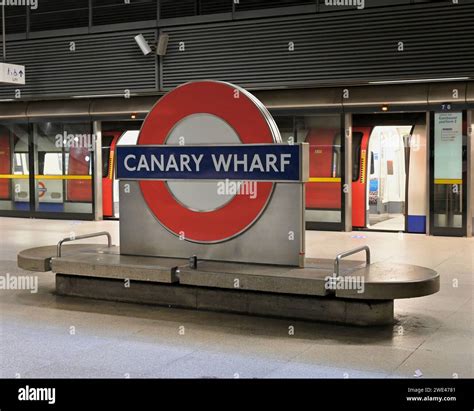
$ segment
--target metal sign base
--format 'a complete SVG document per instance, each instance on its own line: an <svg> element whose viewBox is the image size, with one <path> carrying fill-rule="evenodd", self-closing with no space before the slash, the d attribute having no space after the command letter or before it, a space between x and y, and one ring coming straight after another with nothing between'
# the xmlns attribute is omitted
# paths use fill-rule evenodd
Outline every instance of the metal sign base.
<svg viewBox="0 0 474 411"><path fill-rule="evenodd" d="M200 260L209 260L279 265L298 266L304 266L304 185L292 183L277 183L271 198L264 213L249 229L231 241L209 244L195 243L180 238L166 229L153 215L146 204L137 181L120 181L120 209L121 213L120 232L121 254L162 257L187 258L194 255Z"/></svg>

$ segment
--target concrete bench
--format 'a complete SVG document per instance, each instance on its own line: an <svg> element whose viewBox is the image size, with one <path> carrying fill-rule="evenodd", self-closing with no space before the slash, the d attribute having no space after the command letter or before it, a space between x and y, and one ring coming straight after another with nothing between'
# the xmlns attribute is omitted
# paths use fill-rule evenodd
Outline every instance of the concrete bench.
<svg viewBox="0 0 474 411"><path fill-rule="evenodd" d="M35 271L53 271L56 275L56 286L58 294L111 300L240 313L364 325L379 325L393 323L393 300L401 298L410 298L433 294L439 290L439 275L431 269L411 265L388 263L377 263L362 266L361 262L348 260L342 261L340 274L332 288L327 285L334 272L332 260L312 259L307 261L305 268L251 264L243 264L209 261L198 261L196 268L191 267L187 259L164 258L121 255L119 248L96 244L65 245L60 258L56 256L56 246L42 247L22 251L18 257L19 268ZM124 280L130 280L131 287L123 287ZM363 286L348 288L348 284ZM341 281L344 287L337 286Z"/></svg>

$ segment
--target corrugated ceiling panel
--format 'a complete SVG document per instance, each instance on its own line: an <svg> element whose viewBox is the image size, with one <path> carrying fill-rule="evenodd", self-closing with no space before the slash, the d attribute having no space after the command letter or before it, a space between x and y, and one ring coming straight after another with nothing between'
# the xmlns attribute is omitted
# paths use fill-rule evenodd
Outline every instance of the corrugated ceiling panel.
<svg viewBox="0 0 474 411"><path fill-rule="evenodd" d="M144 56L135 42L134 37L140 31L74 36L60 38L8 42L8 62L25 65L27 76L27 85L19 87L0 85L0 99L15 98L15 89L20 89L22 93L22 98L45 96L67 96L112 93L123 93L128 88L131 93L157 91L157 59L154 55ZM156 36L154 29L142 32L151 43ZM75 42L76 52L70 52L70 42Z"/></svg>
<svg viewBox="0 0 474 411"><path fill-rule="evenodd" d="M163 88L168 89L187 81L201 79L215 79L228 81L249 87L261 87L328 84L350 84L376 80L389 80L413 78L458 77L474 76L474 1L467 4L449 5L443 4L399 6L391 8L350 11L284 19L249 21L171 28L164 30L171 35L168 51L163 64ZM399 41L404 43L404 51L398 51ZM294 51L288 51L290 41L294 43ZM179 51L180 42L184 42L185 51Z"/></svg>
<svg viewBox="0 0 474 411"><path fill-rule="evenodd" d="M236 11L241 11L256 10L272 8L293 6L310 5L314 5L316 4L315 0L240 0L235 6Z"/></svg>
<svg viewBox="0 0 474 411"><path fill-rule="evenodd" d="M38 0L38 8L31 8L30 15L30 31L37 31L59 29L65 29L77 27L83 27L88 25L89 17L89 0Z"/></svg>
<svg viewBox="0 0 474 411"><path fill-rule="evenodd" d="M17 6L15 7L5 7L6 27L6 34L9 34L26 32L26 18L27 10L25 6Z"/></svg>
<svg viewBox="0 0 474 411"><path fill-rule="evenodd" d="M128 3L123 0L93 0L92 19L92 25L100 25L133 22L137 21L156 20L157 18L157 12L158 8L156 0L132 0Z"/></svg>

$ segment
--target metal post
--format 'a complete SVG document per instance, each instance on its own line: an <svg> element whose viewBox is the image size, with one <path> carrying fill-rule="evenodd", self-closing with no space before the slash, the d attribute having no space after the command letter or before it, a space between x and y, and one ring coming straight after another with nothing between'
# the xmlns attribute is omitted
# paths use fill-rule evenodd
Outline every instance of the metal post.
<svg viewBox="0 0 474 411"><path fill-rule="evenodd" d="M371 263L371 255L370 248L367 246L363 246L338 254L335 260L334 261L334 275L339 278L340 272L340 263L343 258L347 257L360 252L365 251L366 255L366 266L369 266Z"/></svg>
<svg viewBox="0 0 474 411"><path fill-rule="evenodd" d="M345 198L344 204L345 206L344 213L345 217L344 226L344 231L348 232L352 232L352 114L344 114L344 142L345 158L344 160L345 164L344 168L345 172L345 177L342 183L342 187Z"/></svg>
<svg viewBox="0 0 474 411"><path fill-rule="evenodd" d="M427 236L431 235L431 200L431 177L432 179L431 170L431 123L430 125L431 117L429 110L426 114L426 165L427 169L426 190L426 234Z"/></svg>
<svg viewBox="0 0 474 411"><path fill-rule="evenodd" d="M474 136L473 125L473 111L467 111L467 186L467 193L462 195L467 195L467 206L465 211L467 215L466 233L467 237L472 237L473 233L473 209L474 205L473 202L474 196L473 189L474 191L473 160L474 149L473 140Z"/></svg>
<svg viewBox="0 0 474 411"><path fill-rule="evenodd" d="M104 159L102 157L102 127L100 121L93 121L93 137L94 161L93 173L94 183L94 191L93 196L95 204L94 210L95 210L94 220L98 221L103 219L103 211L102 202L103 198L102 191L102 163Z"/></svg>
<svg viewBox="0 0 474 411"><path fill-rule="evenodd" d="M5 1L2 1L2 33L3 53L3 61L5 64L6 60L6 33L5 14Z"/></svg>
<svg viewBox="0 0 474 411"><path fill-rule="evenodd" d="M197 269L198 259L196 255L194 255L189 258L189 268L196 270Z"/></svg>
<svg viewBox="0 0 474 411"><path fill-rule="evenodd" d="M68 237L64 238L57 243L57 257L61 257L62 255L62 247L65 242L69 242L91 238L102 236L106 236L107 238L108 244L108 248L112 248L112 238L109 232L103 231L101 232L94 233L83 235L81 235L73 237Z"/></svg>

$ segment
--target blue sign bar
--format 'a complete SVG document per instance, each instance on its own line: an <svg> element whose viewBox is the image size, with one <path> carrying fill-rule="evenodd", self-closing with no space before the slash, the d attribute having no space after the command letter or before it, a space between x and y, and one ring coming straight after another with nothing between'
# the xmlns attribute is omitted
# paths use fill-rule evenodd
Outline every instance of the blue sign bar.
<svg viewBox="0 0 474 411"><path fill-rule="evenodd" d="M127 146L117 147L117 178L125 180L226 180L285 181L301 181L300 171L301 167L300 146L296 145L246 145L212 146Z"/></svg>

